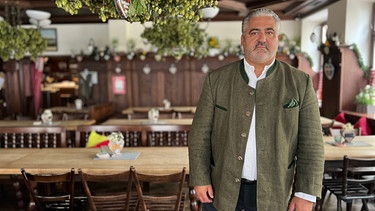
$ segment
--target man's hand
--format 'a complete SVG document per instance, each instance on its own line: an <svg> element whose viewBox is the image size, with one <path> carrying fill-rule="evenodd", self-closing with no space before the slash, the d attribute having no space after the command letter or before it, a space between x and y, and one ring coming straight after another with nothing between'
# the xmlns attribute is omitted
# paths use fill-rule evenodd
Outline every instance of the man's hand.
<svg viewBox="0 0 375 211"><path fill-rule="evenodd" d="M288 208L288 211L311 211L313 206L313 202L305 200L301 198L294 196L291 201Z"/></svg>
<svg viewBox="0 0 375 211"><path fill-rule="evenodd" d="M196 193L197 199L203 203L212 203L212 199L214 198L213 190L211 185L207 185L205 186L195 186L194 189Z"/></svg>

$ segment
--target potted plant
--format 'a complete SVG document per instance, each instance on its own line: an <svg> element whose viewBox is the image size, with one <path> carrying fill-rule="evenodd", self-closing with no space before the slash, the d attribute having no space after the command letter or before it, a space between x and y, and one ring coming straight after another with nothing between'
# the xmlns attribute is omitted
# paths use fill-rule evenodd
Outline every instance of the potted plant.
<svg viewBox="0 0 375 211"><path fill-rule="evenodd" d="M375 88L368 84L355 96L356 105L357 103L356 110L357 112L364 113L375 113Z"/></svg>

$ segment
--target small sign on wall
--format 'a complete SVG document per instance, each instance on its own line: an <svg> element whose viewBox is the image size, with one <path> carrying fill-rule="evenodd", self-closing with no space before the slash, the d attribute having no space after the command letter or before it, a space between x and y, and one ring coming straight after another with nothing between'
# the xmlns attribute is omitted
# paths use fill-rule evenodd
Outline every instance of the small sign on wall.
<svg viewBox="0 0 375 211"><path fill-rule="evenodd" d="M126 80L125 76L113 76L112 79L112 84L113 94L126 94Z"/></svg>

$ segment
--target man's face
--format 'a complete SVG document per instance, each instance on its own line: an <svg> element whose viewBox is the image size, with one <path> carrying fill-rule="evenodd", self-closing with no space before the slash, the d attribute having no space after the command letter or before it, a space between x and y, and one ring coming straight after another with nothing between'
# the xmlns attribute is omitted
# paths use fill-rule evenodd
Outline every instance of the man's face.
<svg viewBox="0 0 375 211"><path fill-rule="evenodd" d="M258 64L270 64L275 57L278 47L279 42L278 37L279 34L276 23L273 17L267 16L252 17L248 22L244 32L241 36L241 45L243 46L244 54L245 58L248 63L253 65Z"/></svg>

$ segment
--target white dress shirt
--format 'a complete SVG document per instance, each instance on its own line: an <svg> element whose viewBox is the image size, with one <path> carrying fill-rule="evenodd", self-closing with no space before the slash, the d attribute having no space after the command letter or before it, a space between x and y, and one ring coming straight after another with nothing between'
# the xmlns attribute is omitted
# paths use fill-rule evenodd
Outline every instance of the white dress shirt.
<svg viewBox="0 0 375 211"><path fill-rule="evenodd" d="M257 180L257 169L256 146L256 141L255 118L256 108L254 104L254 109L247 142L243 168L242 177L249 180ZM266 66L259 77L256 76L254 67L247 63L244 58L244 68L247 75L249 79L248 85L256 90L256 85L258 80L265 79L267 71L273 64L276 61L274 60L271 64ZM316 202L316 196L311 195L300 192L296 192L295 195L296 196L312 202Z"/></svg>

